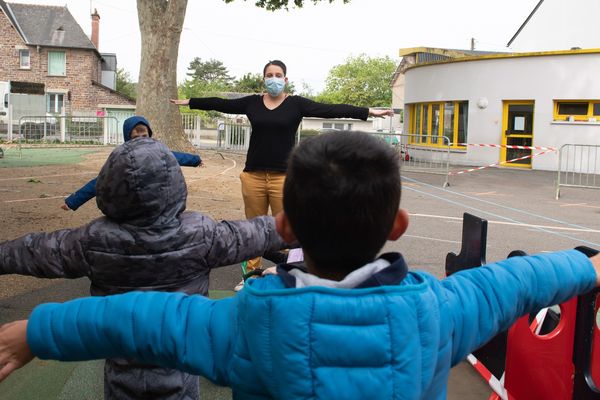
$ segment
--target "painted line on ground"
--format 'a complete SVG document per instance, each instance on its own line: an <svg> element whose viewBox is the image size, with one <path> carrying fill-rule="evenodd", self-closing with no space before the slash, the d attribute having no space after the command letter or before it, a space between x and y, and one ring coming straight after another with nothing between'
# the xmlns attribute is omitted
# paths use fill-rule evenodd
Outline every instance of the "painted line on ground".
<svg viewBox="0 0 600 400"><path fill-rule="evenodd" d="M456 244L460 244L463 242L459 241L442 239L424 236L414 235L409 234L405 234L401 236L403 237L414 238L418 239L422 239L440 242Z"/></svg>
<svg viewBox="0 0 600 400"><path fill-rule="evenodd" d="M63 199L67 197L68 196L48 196L46 197L41 197L25 199L8 200L2 201L5 203L28 202L26 201L37 201L41 200L56 199L60 198Z"/></svg>
<svg viewBox="0 0 600 400"><path fill-rule="evenodd" d="M560 207L582 207L587 208L600 209L600 206L597 206L589 205L586 203L574 203L569 204L561 204Z"/></svg>
<svg viewBox="0 0 600 400"><path fill-rule="evenodd" d="M498 221L488 220L489 224L505 225L521 227L526 228L538 228L558 230L571 231L575 232L596 233L600 233L600 230L585 228L575 228L556 226L529 224L516 222ZM454 217L438 215L411 213L410 216L432 218L444 219L460 221L462 222L463 218L461 217Z"/></svg>
<svg viewBox="0 0 600 400"><path fill-rule="evenodd" d="M230 167L226 169L220 173L219 174L219 175L223 175L224 174L230 170L236 168L237 164L237 162L235 160L228 158L224 156L223 155L224 159L225 159L233 162L233 166Z"/></svg>
<svg viewBox="0 0 600 400"><path fill-rule="evenodd" d="M97 172L79 172L81 173L63 174L48 175L38 176L16 177L12 178L0 178L0 181L21 180L22 179L38 179L50 177L60 177L73 176L86 175L93 174L97 174Z"/></svg>
<svg viewBox="0 0 600 400"><path fill-rule="evenodd" d="M222 171L218 173L211 175L207 176L203 176L198 178L187 179L187 182L194 182L200 180L217 177L217 176L222 175L223 175L229 171L237 167L237 162L234 160L223 156L224 159L232 162L234 164L231 166L226 168Z"/></svg>
<svg viewBox="0 0 600 400"><path fill-rule="evenodd" d="M457 192L447 188L442 188L414 179L406 177L402 177L403 180L406 179L410 181L419 183L423 186L431 188L437 191L442 191L445 193L450 193L455 195L501 208L527 215L531 217L535 217L552 222L582 229L590 229L587 227L575 224L538 214L508 206L488 200L486 200L468 195L463 193ZM480 210L474 207L468 207L497 217L500 219L506 219L515 222L519 222L491 212ZM465 204L440 197L427 192L421 192L422 193L459 205L467 206ZM411 189L414 191L420 192L415 189Z"/></svg>
<svg viewBox="0 0 600 400"><path fill-rule="evenodd" d="M401 179L406 179L415 182L420 182L423 186L432 188L436 190L442 190L446 193L454 194L501 208L505 208L531 216L537 216L537 217L581 229L591 229L589 228L542 216L489 201L480 199L447 189L443 189L411 178L404 177ZM404 188L427 196L435 198L441 201L449 203L457 206L463 208L474 210L483 214L491 215L501 220L507 220L512 222L521 224L523 222L488 211L440 196L421 190L409 187ZM541 232L544 232L556 236L562 237L573 241L577 243L583 243L595 247L600 247L600 243L591 242L580 238L567 235L562 233L549 230L542 228L534 228Z"/></svg>

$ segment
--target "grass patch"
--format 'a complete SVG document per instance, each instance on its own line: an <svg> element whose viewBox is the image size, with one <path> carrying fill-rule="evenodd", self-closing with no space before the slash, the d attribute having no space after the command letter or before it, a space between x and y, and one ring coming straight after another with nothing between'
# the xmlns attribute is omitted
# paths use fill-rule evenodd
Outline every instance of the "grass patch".
<svg viewBox="0 0 600 400"><path fill-rule="evenodd" d="M98 149L54 148L28 148L22 149L21 157L17 148L4 149L4 157L0 159L0 168L9 168L28 167L48 165L67 164L75 164L83 161L85 155L98 151Z"/></svg>

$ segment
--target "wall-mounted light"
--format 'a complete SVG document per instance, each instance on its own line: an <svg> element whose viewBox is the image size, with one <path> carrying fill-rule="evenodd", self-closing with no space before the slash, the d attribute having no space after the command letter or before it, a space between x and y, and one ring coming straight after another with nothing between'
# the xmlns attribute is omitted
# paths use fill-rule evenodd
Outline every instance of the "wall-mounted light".
<svg viewBox="0 0 600 400"><path fill-rule="evenodd" d="M489 104L487 98L483 97L482 97L478 99L476 103L478 108L483 109L487 108L488 104Z"/></svg>

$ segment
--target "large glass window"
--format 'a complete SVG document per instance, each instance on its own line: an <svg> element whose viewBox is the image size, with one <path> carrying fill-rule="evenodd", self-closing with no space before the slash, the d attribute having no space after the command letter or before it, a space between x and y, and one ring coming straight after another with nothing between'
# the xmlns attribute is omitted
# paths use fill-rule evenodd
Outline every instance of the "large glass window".
<svg viewBox="0 0 600 400"><path fill-rule="evenodd" d="M455 111L455 106L453 102L444 102L443 127L443 136L447 137L451 143L454 136L455 124L455 117L454 119Z"/></svg>
<svg viewBox="0 0 600 400"><path fill-rule="evenodd" d="M466 143L467 133L468 101L448 101L443 103L437 102L433 103L418 103L410 105L411 114L409 126L411 131L407 133L414 135L408 140L412 143L433 146L445 146L449 145L454 148L465 148L462 144ZM442 137L448 137L448 142Z"/></svg>
<svg viewBox="0 0 600 400"><path fill-rule="evenodd" d="M57 51L48 51L48 75L53 76L66 76L66 57L65 52Z"/></svg>
<svg viewBox="0 0 600 400"><path fill-rule="evenodd" d="M414 126L412 127L412 131L408 133L410 133L416 135L420 135L421 129L421 117L422 105L418 104L413 106L413 110L414 112L410 115L414 115L413 122L415 122ZM418 142L415 137L411 137L411 142Z"/></svg>
<svg viewBox="0 0 600 400"><path fill-rule="evenodd" d="M429 117L429 111L430 107L428 106L423 106L422 124L421 129L420 143L427 143L427 138L429 134L429 128L430 124Z"/></svg>
<svg viewBox="0 0 600 400"><path fill-rule="evenodd" d="M597 120L600 115L600 100L554 100L554 121L582 121Z"/></svg>
<svg viewBox="0 0 600 400"><path fill-rule="evenodd" d="M464 101L465 102L458 102L458 106L459 110L458 117L457 128L455 132L456 141L454 145L467 143L467 138L468 116L468 102Z"/></svg>

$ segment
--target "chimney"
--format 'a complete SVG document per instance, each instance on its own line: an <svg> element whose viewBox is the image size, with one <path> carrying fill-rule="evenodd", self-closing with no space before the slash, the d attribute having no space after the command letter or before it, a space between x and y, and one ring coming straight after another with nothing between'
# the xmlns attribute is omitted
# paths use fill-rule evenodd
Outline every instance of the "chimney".
<svg viewBox="0 0 600 400"><path fill-rule="evenodd" d="M96 9L95 8L93 14L91 14L92 21L92 25L91 40L98 51L99 49L99 23L100 17Z"/></svg>

